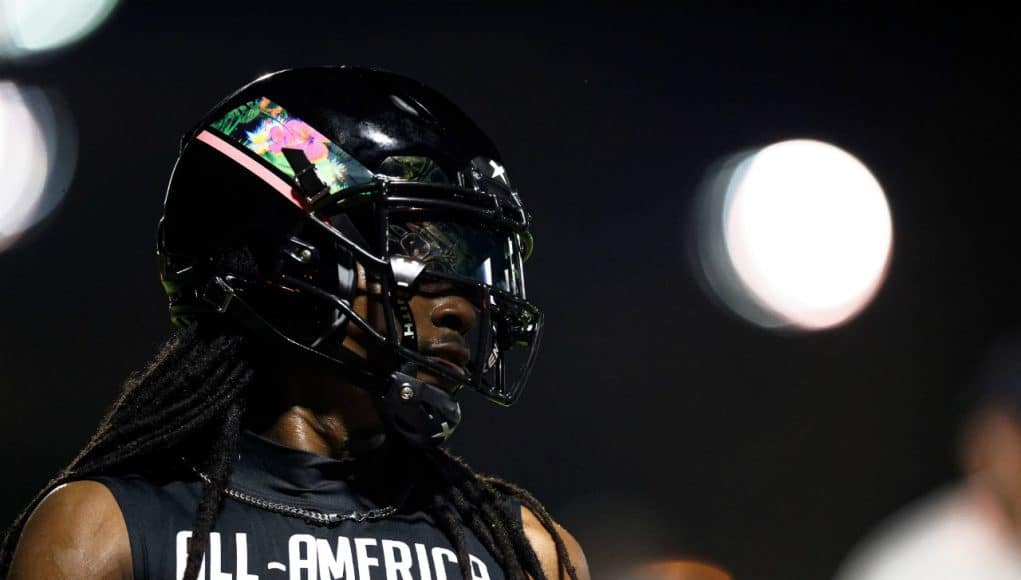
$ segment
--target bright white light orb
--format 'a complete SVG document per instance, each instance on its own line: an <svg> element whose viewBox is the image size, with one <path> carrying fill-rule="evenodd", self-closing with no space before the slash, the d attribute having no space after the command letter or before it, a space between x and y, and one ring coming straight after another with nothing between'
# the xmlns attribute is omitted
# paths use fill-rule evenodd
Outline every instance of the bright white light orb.
<svg viewBox="0 0 1021 580"><path fill-rule="evenodd" d="M20 87L10 81L0 81L0 158L3 162L3 170L0 174L0 252L10 247L24 231L41 220L57 206L63 197L72 178L77 156L77 140L70 116L63 107L55 105L42 90Z"/></svg>
<svg viewBox="0 0 1021 580"><path fill-rule="evenodd" d="M0 57L19 57L54 49L73 43L95 30L110 14L116 5L118 0L0 0Z"/></svg>
<svg viewBox="0 0 1021 580"><path fill-rule="evenodd" d="M722 198L722 231L725 254L735 275L761 310L776 316L771 325L816 329L832 327L850 319L867 305L881 284L891 255L892 225L889 208L881 186L869 170L854 156L832 145L814 140L791 140L771 145L751 154L734 167Z"/></svg>
<svg viewBox="0 0 1021 580"><path fill-rule="evenodd" d="M0 82L0 159L4 160L5 171L0 172L0 251L9 245L28 223L42 196L48 172L49 159L43 131L17 86L10 82Z"/></svg>

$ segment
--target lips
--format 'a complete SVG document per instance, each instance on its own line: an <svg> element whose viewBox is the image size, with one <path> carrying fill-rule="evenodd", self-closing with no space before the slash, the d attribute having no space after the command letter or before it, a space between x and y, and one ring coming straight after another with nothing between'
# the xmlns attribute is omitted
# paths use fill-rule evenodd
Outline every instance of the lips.
<svg viewBox="0 0 1021 580"><path fill-rule="evenodd" d="M428 356L427 358L453 371L458 374L463 376L467 375L467 371L465 370L463 366L457 365L453 363L446 359L435 356Z"/></svg>
<svg viewBox="0 0 1021 580"><path fill-rule="evenodd" d="M464 376L468 374L464 366L468 361L470 357L470 352L464 345L449 342L431 346L422 353L427 357L442 366L448 368L458 374Z"/></svg>

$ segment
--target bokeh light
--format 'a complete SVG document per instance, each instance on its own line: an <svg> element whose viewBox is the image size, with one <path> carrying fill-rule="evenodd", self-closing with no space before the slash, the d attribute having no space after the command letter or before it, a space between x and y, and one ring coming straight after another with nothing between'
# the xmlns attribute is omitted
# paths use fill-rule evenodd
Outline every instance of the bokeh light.
<svg viewBox="0 0 1021 580"><path fill-rule="evenodd" d="M720 567L710 563L692 559L676 559L649 563L636 569L629 580L733 580L732 576Z"/></svg>
<svg viewBox="0 0 1021 580"><path fill-rule="evenodd" d="M29 228L49 214L62 198L73 174L77 153L77 140L68 113L43 91L35 88L23 88L10 81L0 81L0 159L4 159L4 170L0 175L0 251L7 249Z"/></svg>
<svg viewBox="0 0 1021 580"><path fill-rule="evenodd" d="M657 560L665 554L673 554L689 545L686 539L670 531L670 523L665 517L661 506L652 505L644 495L617 492L599 491L574 497L566 504L557 507L558 518L571 530L575 530L584 549L589 566L596 578L612 578L618 580L629 580L643 564Z"/></svg>
<svg viewBox="0 0 1021 580"><path fill-rule="evenodd" d="M18 58L52 50L68 45L84 37L96 29L111 14L118 0L0 0L0 58Z"/></svg>
<svg viewBox="0 0 1021 580"><path fill-rule="evenodd" d="M823 329L848 321L868 304L884 279L892 248L892 221L884 192L873 174L854 156L832 145L815 140L791 140L734 156L713 170L702 191L697 227L698 261L709 287L731 310L758 325L773 328Z"/></svg>

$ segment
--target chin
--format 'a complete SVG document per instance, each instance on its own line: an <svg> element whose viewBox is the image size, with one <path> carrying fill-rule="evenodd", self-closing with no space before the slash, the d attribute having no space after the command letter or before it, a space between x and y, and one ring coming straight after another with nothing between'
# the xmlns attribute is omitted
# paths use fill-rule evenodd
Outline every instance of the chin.
<svg viewBox="0 0 1021 580"><path fill-rule="evenodd" d="M430 385L444 390L452 394L458 391L461 387L461 383L457 381L453 381L444 377L437 377L427 372L418 372L415 378Z"/></svg>

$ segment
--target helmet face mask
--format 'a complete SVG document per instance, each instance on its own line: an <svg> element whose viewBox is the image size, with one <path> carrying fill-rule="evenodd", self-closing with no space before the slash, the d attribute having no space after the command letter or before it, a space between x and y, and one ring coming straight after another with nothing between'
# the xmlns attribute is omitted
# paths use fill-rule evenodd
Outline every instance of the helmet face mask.
<svg viewBox="0 0 1021 580"><path fill-rule="evenodd" d="M289 291L283 296L310 302L306 308L320 314L294 318L295 308L279 307L279 325L312 323L299 339L295 333L287 333L305 346L339 358L344 322L359 325L374 342L372 350L390 364L413 363L422 371L476 391L498 404L512 405L521 394L537 350L542 328L542 313L525 299L523 264L524 237L516 228L487 219L487 214L431 206L433 198L420 201L403 193L394 196L392 182L383 178L374 195L359 194L367 210L361 221L373 222L385 236L373 249L359 245L337 227L350 228L351 224L341 224L334 214L321 211L308 217L328 233L323 244L292 236L281 255L280 284ZM418 293L459 295L469 301L476 310L476 324L463 336L469 355L461 373L419 351L418 332L407 305L411 295ZM368 280L381 288L378 299L384 310L385 328L376 328L354 311L344 297L343 275L330 274L345 252L364 267ZM276 292L275 284L267 284L266 291ZM311 262L304 269L303 257Z"/></svg>
<svg viewBox="0 0 1021 580"><path fill-rule="evenodd" d="M209 314L227 314L251 329L267 333L340 364L353 380L379 395L384 414L404 437L433 444L445 440L461 418L457 403L443 402L455 385L466 387L497 403L510 406L519 397L532 366L542 331L542 314L526 300L523 264L531 250L530 221L489 140L447 100L409 79L380 71L342 67L277 72L261 94L262 78L225 101L185 140L169 191L159 239L161 271L175 321L184 323ZM288 83L289 77L325 82L360 80L374 89L373 106L418 111L349 115L342 105L322 122L323 133L288 110L284 97L272 97L274 86ZM465 360L458 365L423 351L408 301L416 294L457 294L475 307L475 325L463 334ZM359 265L370 285L378 287L384 327L377 328L352 308ZM243 247L253 254L254 269L225 268L210 258L218 249ZM369 340L371 357L364 360L343 345L347 331L356 325ZM441 390L415 381L420 372L448 386ZM449 140L449 135L465 135L460 141L429 140L429 129ZM401 140L410 115L421 125ZM345 123L361 132L358 140L336 127ZM415 410L399 409L411 399ZM306 110L324 116L322 106ZM359 114L369 108L358 102Z"/></svg>

